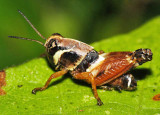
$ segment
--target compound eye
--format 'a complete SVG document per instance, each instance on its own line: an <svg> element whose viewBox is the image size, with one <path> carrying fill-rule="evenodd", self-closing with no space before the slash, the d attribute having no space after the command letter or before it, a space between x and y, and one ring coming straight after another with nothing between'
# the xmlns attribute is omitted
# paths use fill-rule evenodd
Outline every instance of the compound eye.
<svg viewBox="0 0 160 115"><path fill-rule="evenodd" d="M53 39L52 39L48 42L48 46L47 44L48 48L55 47L56 45L56 41Z"/></svg>

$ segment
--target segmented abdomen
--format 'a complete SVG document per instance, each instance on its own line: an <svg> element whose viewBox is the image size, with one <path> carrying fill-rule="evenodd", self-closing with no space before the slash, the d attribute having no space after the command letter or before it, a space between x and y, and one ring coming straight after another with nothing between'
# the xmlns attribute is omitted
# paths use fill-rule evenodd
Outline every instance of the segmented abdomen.
<svg viewBox="0 0 160 115"><path fill-rule="evenodd" d="M134 67L135 61L132 61L131 57L127 57L127 55L122 53L122 55L114 55L106 54L108 55L108 59L106 56L106 58L102 64L99 67L95 68L99 70L97 71L99 71L96 77L95 78L95 82L97 86L99 86L107 83L117 78L122 75L128 71L133 67Z"/></svg>

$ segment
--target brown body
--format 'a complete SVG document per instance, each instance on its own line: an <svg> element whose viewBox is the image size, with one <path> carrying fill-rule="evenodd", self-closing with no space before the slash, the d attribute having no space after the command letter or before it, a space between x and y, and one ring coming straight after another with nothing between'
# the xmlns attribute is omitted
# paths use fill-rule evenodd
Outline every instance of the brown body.
<svg viewBox="0 0 160 115"><path fill-rule="evenodd" d="M47 56L49 61L54 67L58 72L52 74L43 87L36 88L31 91L34 95L37 91L41 91L46 89L49 85L52 79L55 78L59 77L67 73L68 72L76 79L83 80L90 84L91 84L94 95L97 100L97 105L101 105L103 104L97 93L97 86L102 86L103 90L104 88L105 90L108 85L111 87L115 87L119 89L132 90L136 88L137 84L132 75L127 73L127 72L133 68L146 62L152 60L152 53L150 49L139 49L133 52L117 52L105 53L102 51L99 52L95 51L93 47L89 45L79 41L73 39L65 38L59 34L57 33L53 34L52 36L47 39L42 36L21 11L18 12L26 19L26 20L37 33L39 35L44 39L46 40L45 44L39 41L22 37L10 36L8 37L22 39L33 41L34 41L44 46L46 49Z"/></svg>
<svg viewBox="0 0 160 115"><path fill-rule="evenodd" d="M140 49L133 52L119 52L103 53L101 50L99 53L95 51L92 47L84 43L71 39L64 38L60 35L58 34L54 34L46 41L45 46L47 50L48 58L50 62L54 62L54 65L57 70L60 70L58 76L55 75L56 73L51 76L44 87L40 88L35 88L32 93L36 93L39 90L43 90L47 88L51 79L55 78L68 72L70 72L72 76L76 79L83 80L90 84L91 84L93 91L94 95L98 102L97 103L98 105L102 105L102 102L98 95L96 86L101 86L106 84L110 84L113 87L118 87L118 89L122 89L131 90L135 89L137 85L135 80L133 76L126 74L128 71L137 66L142 64L143 63L152 59L152 53L150 49ZM51 42L49 41L54 40ZM54 60L59 60L57 61ZM124 77L122 76L125 75Z"/></svg>

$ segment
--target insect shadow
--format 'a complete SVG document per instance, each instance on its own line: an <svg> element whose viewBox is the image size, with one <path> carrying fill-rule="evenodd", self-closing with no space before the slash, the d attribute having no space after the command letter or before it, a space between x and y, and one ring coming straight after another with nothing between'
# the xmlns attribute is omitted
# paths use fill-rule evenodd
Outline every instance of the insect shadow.
<svg viewBox="0 0 160 115"><path fill-rule="evenodd" d="M147 76L152 74L152 73L151 69L145 68L141 68L139 69L135 69L129 72L134 76L134 78L137 80L141 80L146 78Z"/></svg>

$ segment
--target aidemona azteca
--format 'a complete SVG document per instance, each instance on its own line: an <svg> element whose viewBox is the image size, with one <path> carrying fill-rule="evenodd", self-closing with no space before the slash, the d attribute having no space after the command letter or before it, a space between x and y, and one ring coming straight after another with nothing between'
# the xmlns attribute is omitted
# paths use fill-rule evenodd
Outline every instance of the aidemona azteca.
<svg viewBox="0 0 160 115"><path fill-rule="evenodd" d="M152 53L150 49L139 49L135 51L121 52L117 52L105 53L102 51L98 52L91 46L87 44L74 39L66 38L57 33L53 34L52 36L47 39L40 34L27 18L20 10L19 12L36 32L41 37L47 41L44 43L41 42L36 40L27 38L14 36L10 36L8 37L14 38L28 40L37 42L42 45L46 48L46 53L49 61L54 67L57 72L52 74L49 78L46 83L43 87L36 88L32 90L33 95L34 93L35 95L37 91L42 91L46 89L49 85L52 79L59 77L69 72L75 79L83 80L90 84L92 88L94 96L97 100L97 105L102 105L103 103L99 97L97 91L97 86L99 86L104 89L112 88L116 88L120 90L124 89L125 90L133 90L136 88L137 84L132 74L129 74L128 71L148 61L152 61Z"/></svg>

